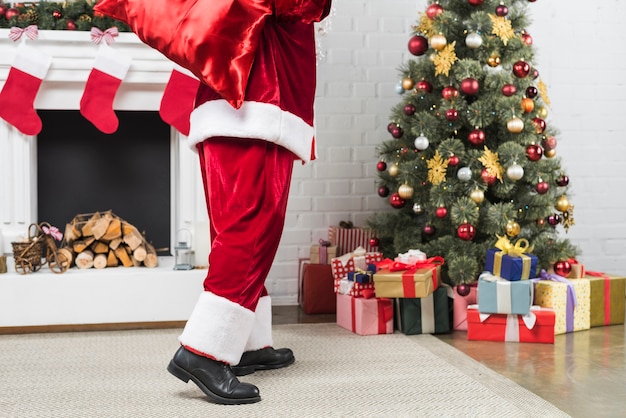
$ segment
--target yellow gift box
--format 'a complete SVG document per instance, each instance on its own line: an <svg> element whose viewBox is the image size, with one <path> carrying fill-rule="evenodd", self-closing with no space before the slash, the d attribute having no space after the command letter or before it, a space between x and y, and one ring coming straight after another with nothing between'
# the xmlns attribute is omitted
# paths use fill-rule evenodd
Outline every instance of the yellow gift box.
<svg viewBox="0 0 626 418"><path fill-rule="evenodd" d="M553 308L556 314L555 331L555 335L562 334L575 331L586 330L590 328L590 281L585 279L568 280L562 277L554 275L546 275L553 277L558 277L560 281L533 279L535 285L534 304L544 307Z"/></svg>
<svg viewBox="0 0 626 418"><path fill-rule="evenodd" d="M409 269L402 271L391 271L387 269L380 270L373 275L376 297L399 298L420 298L429 296L437 289L439 282L438 278L440 269L439 265L432 265L424 268Z"/></svg>
<svg viewBox="0 0 626 418"><path fill-rule="evenodd" d="M619 324L624 324L625 314L625 307L626 301L624 296L626 291L626 278L615 275L589 271L585 278L579 280L590 280L590 309L590 326L595 327Z"/></svg>

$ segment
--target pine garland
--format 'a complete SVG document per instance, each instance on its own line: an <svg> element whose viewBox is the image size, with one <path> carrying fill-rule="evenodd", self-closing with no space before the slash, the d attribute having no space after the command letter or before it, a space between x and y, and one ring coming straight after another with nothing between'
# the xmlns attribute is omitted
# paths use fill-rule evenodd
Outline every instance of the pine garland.
<svg viewBox="0 0 626 418"><path fill-rule="evenodd" d="M77 0L70 2L49 2L45 1L31 2L7 3L0 1L0 28L6 28L17 27L24 28L31 25L36 25L39 30L65 30L90 31L93 26L103 30L115 26L120 31L129 32L130 28L124 23L99 13L94 13L93 7L97 1L91 0Z"/></svg>

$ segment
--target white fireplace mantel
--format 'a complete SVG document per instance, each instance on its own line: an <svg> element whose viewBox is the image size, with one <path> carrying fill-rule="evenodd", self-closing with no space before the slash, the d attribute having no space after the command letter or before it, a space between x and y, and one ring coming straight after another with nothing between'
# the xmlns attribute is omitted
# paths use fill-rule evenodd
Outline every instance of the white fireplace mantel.
<svg viewBox="0 0 626 418"><path fill-rule="evenodd" d="M22 277L11 268L8 274L0 275L0 327L79 323L134 322L185 320L200 290L204 273L199 269L181 275L172 271L172 260L164 259L158 269L136 268L114 268L109 272L94 271L83 275L74 268L69 272L57 275L41 271ZM12 254L10 242L25 234L30 223L41 221L37 219L36 137L25 136L0 118L0 253ZM52 63L34 102L35 109L56 110L78 110L83 91L99 47L92 42L88 31L51 31L41 30L38 39L25 41L51 56ZM197 255L196 263L206 261L208 226L196 155L185 145L185 137L171 128L171 249L176 238L176 232L184 228L192 232ZM131 66L115 97L114 110L158 111L163 93L174 64L156 51L146 46L133 33L120 33L111 47L131 57ZM0 88L4 87L18 44L8 38L9 29L0 29ZM177 288L176 297L171 293ZM173 306L162 307L173 302Z"/></svg>

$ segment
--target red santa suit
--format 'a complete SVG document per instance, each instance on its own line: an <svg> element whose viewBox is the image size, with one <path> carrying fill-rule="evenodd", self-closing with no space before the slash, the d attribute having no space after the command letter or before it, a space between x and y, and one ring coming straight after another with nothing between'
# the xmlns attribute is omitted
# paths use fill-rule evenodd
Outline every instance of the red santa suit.
<svg viewBox="0 0 626 418"><path fill-rule="evenodd" d="M264 285L281 238L294 159L308 161L315 158L315 135L313 110L316 80L316 50L313 22L323 19L329 12L331 0L199 0L192 5L197 13L185 14L186 24L168 22L178 33L174 36L151 14L156 10L166 10L172 0L155 0L147 8L140 0L105 0L96 6L97 10L127 22L144 42L158 49L171 59L193 72L203 81L191 119L189 143L199 154L211 229L211 249L208 275L204 282L204 289L179 339L183 346L194 353L231 364L238 364L243 352L271 346L271 300Z"/></svg>

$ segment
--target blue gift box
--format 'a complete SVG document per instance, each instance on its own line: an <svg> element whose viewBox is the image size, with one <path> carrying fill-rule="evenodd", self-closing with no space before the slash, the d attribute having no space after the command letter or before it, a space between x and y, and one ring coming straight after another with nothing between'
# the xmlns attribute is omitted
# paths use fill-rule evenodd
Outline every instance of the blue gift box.
<svg viewBox="0 0 626 418"><path fill-rule="evenodd" d="M485 269L495 275L511 281L527 280L537 276L537 257L531 254L515 257L505 254L500 250L496 248L487 249L487 253Z"/></svg>
<svg viewBox="0 0 626 418"><path fill-rule="evenodd" d="M509 281L486 272L480 275L478 283L478 310L480 313L497 314L508 314L527 315L530 311L533 300L533 285L532 281Z"/></svg>
<svg viewBox="0 0 626 418"><path fill-rule="evenodd" d="M372 274L368 272L369 273L355 272L349 272L348 271L347 276L348 281L352 281L358 283L368 283L372 282Z"/></svg>

